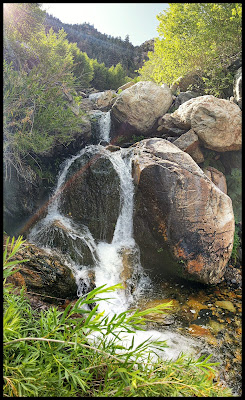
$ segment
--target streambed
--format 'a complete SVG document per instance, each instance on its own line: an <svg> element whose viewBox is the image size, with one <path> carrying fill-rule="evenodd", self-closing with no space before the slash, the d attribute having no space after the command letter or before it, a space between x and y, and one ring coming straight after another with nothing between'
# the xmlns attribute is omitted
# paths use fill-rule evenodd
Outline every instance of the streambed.
<svg viewBox="0 0 245 400"><path fill-rule="evenodd" d="M167 281L163 281L157 284L153 284L145 292L141 294L135 306L140 309L150 308L158 304L172 300L173 304L171 309L166 311L166 315L158 314L153 314L148 316L150 321L147 324L148 329L153 329L163 332L172 332L184 334L187 339L194 338L199 344L202 353L206 355L213 354L211 361L214 362L218 361L220 364L217 368L219 372L220 379L226 382L236 397L241 395L242 380L241 376L242 368L241 364L242 358L242 290L239 288L230 288L225 282L215 286L208 286L191 282L183 281L176 282L170 279Z"/></svg>

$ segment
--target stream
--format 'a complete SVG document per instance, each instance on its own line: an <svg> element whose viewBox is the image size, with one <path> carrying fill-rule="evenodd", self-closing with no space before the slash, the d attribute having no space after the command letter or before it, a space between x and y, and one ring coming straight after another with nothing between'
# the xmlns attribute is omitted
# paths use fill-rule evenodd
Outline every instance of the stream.
<svg viewBox="0 0 245 400"><path fill-rule="evenodd" d="M53 225L60 226L69 238L72 243L73 249L78 255L78 259L82 259L81 248L76 245L78 241L84 243L90 251L92 256L91 265L84 265L67 255L65 263L72 269L75 276L78 288L77 292L79 297L90 287L92 275L96 287L106 284L110 286L121 282L127 278L126 290L121 289L112 294L114 298L109 302L105 301L100 302L98 312L104 311L111 316L131 308L145 309L169 300L173 300L173 306L165 316L161 314L150 315L146 331L138 331L134 333L136 345L150 336L154 339L166 340L169 346L161 357L166 358L177 358L181 352L198 357L202 354L213 354L212 362L220 361L219 369L220 379L230 386L235 396L241 395L241 291L237 289L232 290L223 284L214 287L183 281L163 281L156 284L151 281L141 266L140 261L140 253L133 234L134 190L134 185L132 177L131 148L122 148L116 151L110 151L98 143L84 148L62 164L55 189L45 217L38 221L29 232L28 241L51 251L55 250ZM86 225L77 224L70 218L63 214L60 209L60 197L72 164L79 158L95 156L99 153L109 159L119 178L120 186L120 208L111 243L95 239ZM110 112L101 113L99 124L99 143L103 141L110 142ZM125 258L127 262L127 269L125 272Z"/></svg>

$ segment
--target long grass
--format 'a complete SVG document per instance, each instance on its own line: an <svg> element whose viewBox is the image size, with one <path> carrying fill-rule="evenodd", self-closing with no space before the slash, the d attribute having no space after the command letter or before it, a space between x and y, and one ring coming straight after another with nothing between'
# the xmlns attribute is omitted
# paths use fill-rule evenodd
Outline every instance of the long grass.
<svg viewBox="0 0 245 400"><path fill-rule="evenodd" d="M17 240L7 241L4 253L4 316L3 320L4 336L4 386L3 391L4 397L160 397L230 397L232 392L213 379L217 376L215 368L217 363L210 362L210 357L201 356L197 361L182 355L175 361L162 361L160 358L153 362L151 355L159 349L163 351L168 345L164 342L147 340L135 347L133 338L130 346L126 348L120 340L119 332L131 333L143 328L146 320L145 316L151 312L163 312L171 304L165 304L143 311L126 311L110 317L96 311L101 300L100 295L105 293L109 295L116 289L121 288L121 284L110 287L101 286L80 298L73 307L69 304L63 312L53 307L39 314L32 309L23 289L17 294L12 286L6 282L6 277L13 273L17 263L13 259L20 247L25 244L20 236ZM91 340L91 334L96 334L98 338L95 345ZM87 309L90 303L98 303L92 310Z"/></svg>

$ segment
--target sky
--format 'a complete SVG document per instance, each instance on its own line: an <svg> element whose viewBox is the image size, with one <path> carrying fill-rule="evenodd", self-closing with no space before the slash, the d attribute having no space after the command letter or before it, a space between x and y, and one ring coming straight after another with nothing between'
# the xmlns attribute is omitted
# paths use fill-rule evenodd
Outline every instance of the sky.
<svg viewBox="0 0 245 400"><path fill-rule="evenodd" d="M168 3L42 3L42 9L60 20L64 23L75 24L81 24L86 22L94 26L99 32L116 37L120 37L124 40L126 35L129 35L129 41L135 46L141 45L144 42L158 36L157 27L160 23L155 16L168 8Z"/></svg>

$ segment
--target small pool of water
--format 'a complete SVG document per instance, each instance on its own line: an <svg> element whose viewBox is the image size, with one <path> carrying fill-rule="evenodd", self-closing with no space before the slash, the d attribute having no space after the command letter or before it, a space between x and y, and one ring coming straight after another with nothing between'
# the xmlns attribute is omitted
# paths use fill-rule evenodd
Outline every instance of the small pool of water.
<svg viewBox="0 0 245 400"><path fill-rule="evenodd" d="M242 340L242 290L238 288L230 288L224 283L213 286L208 286L191 282L183 281L177 282L169 280L155 284L146 292L142 293L136 305L137 308L142 309L153 307L158 304L172 300L173 304L170 310L166 311L166 315L160 314L152 314L148 316L150 320L147 324L148 329L153 329L161 331L170 331L183 334L188 338L192 337L197 339L202 347L203 354L213 354L212 362L220 361L220 365L217 367L220 379L224 381L232 390L234 396L241 396L241 369L242 354L241 350Z"/></svg>

